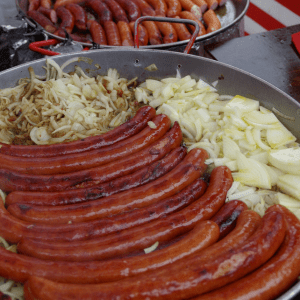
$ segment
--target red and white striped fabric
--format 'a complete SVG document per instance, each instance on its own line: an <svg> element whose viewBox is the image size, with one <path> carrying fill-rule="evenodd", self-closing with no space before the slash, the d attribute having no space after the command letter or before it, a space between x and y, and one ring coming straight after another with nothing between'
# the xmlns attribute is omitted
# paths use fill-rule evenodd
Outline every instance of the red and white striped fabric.
<svg viewBox="0 0 300 300"><path fill-rule="evenodd" d="M300 24L300 0L250 0L250 5L245 17L245 35L254 34L286 27L298 24Z"/></svg>

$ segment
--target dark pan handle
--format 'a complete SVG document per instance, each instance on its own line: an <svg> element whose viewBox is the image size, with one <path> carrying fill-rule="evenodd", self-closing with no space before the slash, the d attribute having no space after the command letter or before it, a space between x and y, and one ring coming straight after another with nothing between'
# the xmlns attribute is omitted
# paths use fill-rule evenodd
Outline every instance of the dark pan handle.
<svg viewBox="0 0 300 300"><path fill-rule="evenodd" d="M138 25L139 25L144 21L168 22L173 23L179 23L190 24L196 27L192 35L190 40L187 45L184 51L187 55L190 51L199 33L200 29L198 23L192 20L184 19L171 18L163 17L144 16L139 18L135 21L134 30L134 46L135 48L139 48L139 42Z"/></svg>

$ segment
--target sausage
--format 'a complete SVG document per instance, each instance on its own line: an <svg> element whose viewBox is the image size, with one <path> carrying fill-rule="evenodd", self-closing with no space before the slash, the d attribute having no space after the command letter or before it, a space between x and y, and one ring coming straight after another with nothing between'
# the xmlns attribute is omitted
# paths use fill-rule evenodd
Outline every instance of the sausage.
<svg viewBox="0 0 300 300"><path fill-rule="evenodd" d="M1 143L0 153L13 156L17 156L32 157L36 158L41 157L47 157L58 156L82 152L92 150L111 145L115 143L123 140L136 134L146 127L148 122L156 115L155 109L150 106L142 106L137 112L134 117L121 125L103 134L89 137L79 140L71 142L51 145L36 145L30 146L10 145Z"/></svg>
<svg viewBox="0 0 300 300"><path fill-rule="evenodd" d="M179 0L165 0L165 1L167 5L167 11L166 16L169 17L173 17L178 16L182 9L181 5Z"/></svg>
<svg viewBox="0 0 300 300"><path fill-rule="evenodd" d="M205 0L207 4L208 8L208 9L215 10L218 6L218 0Z"/></svg>
<svg viewBox="0 0 300 300"><path fill-rule="evenodd" d="M165 22L155 22L156 24L163 36L163 40L165 44L168 43L172 43L177 41L178 40L178 36L176 31L172 25L171 23Z"/></svg>
<svg viewBox="0 0 300 300"><path fill-rule="evenodd" d="M221 28L221 24L219 19L215 13L212 9L208 9L203 15L203 19L206 25L207 25L207 29L206 32L209 33L217 30Z"/></svg>
<svg viewBox="0 0 300 300"><path fill-rule="evenodd" d="M72 13L64 7L63 6L59 6L56 10L57 16L61 21L60 26L60 28L65 29L68 33L72 33L74 27L75 21L75 19Z"/></svg>
<svg viewBox="0 0 300 300"><path fill-rule="evenodd" d="M126 13L123 8L119 5L119 3L114 0L102 0L104 4L105 3L108 6L112 13L114 19L117 24L119 21L123 21L127 23L129 23L129 21L127 17Z"/></svg>
<svg viewBox="0 0 300 300"><path fill-rule="evenodd" d="M74 33L70 33L69 36L72 40L79 42L86 43L91 43L91 42L87 37L79 35ZM59 37L65 38L69 38L66 35L65 30L63 28L59 28L58 30L54 32L54 35L61 36ZM47 146L49 146L48 144ZM27 147L26 145L25 147ZM32 147L31 145L30 147Z"/></svg>
<svg viewBox="0 0 300 300"><path fill-rule="evenodd" d="M80 262L76 263L72 262L50 262L14 253L7 250L1 247L0 252L1 256L0 275L12 280L24 283L30 276L39 276L60 282L71 283L94 283L107 282L119 280L124 278L138 275L148 271L163 267L182 259L213 244L218 239L219 233L219 227L213 222L208 220L201 222L181 240L166 248L157 250L151 253L127 258L121 258L112 260L102 261Z"/></svg>
<svg viewBox="0 0 300 300"><path fill-rule="evenodd" d="M155 22L151 21L144 21L143 24L146 29L148 33L149 43L152 45L158 45L162 44L163 38Z"/></svg>
<svg viewBox="0 0 300 300"><path fill-rule="evenodd" d="M64 156L41 158L30 158L16 157L0 154L0 160L2 167L22 173L42 175L57 174L62 174L87 169L108 163L141 150L161 137L166 133L170 126L170 119L165 115L157 115L152 120L156 127L152 129L148 126L136 135L107 147L80 153L64 155Z"/></svg>
<svg viewBox="0 0 300 300"><path fill-rule="evenodd" d="M57 29L55 25L51 22L51 20L41 13L35 10L31 10L27 12L27 15L35 21L40 25L47 31L51 33L54 33Z"/></svg>
<svg viewBox="0 0 300 300"><path fill-rule="evenodd" d="M286 225L282 213L273 212L267 214L263 217L261 225L257 230L245 243L231 251L230 251L214 260L198 264L198 258L202 256L193 255L178 261L164 268L161 268L139 275L138 280L134 277L120 280L114 282L97 284L78 284L74 285L70 284L60 283L37 277L29 277L28 284L34 296L38 299L107 299L161 299L168 300L187 299L200 293L204 293L225 285L244 276L263 264L277 251L285 236Z"/></svg>
<svg viewBox="0 0 300 300"><path fill-rule="evenodd" d="M132 32L130 28L129 24L123 21L119 21L117 24L119 31L122 43L122 46L134 46L134 44Z"/></svg>
<svg viewBox="0 0 300 300"><path fill-rule="evenodd" d="M133 173L113 180L106 183L98 184L94 184L88 187L59 192L20 192L16 191L9 194L6 198L5 202L7 206L16 203L39 205L65 205L69 204L80 203L105 197L139 186L154 180L162 176L171 170L183 159L186 154L186 148L182 147L177 147L169 154L162 159Z"/></svg>
<svg viewBox="0 0 300 300"><path fill-rule="evenodd" d="M71 3L66 5L65 8L71 12L74 17L75 21L75 26L80 30L85 31L87 27L86 22L87 24L87 16L85 11L80 5Z"/></svg>
<svg viewBox="0 0 300 300"><path fill-rule="evenodd" d="M150 183L136 188L103 198L101 201L95 200L84 203L73 204L61 206L41 206L17 204L11 204L6 209L13 215L19 218L27 221L40 223L65 224L69 222L83 222L104 217L115 214L146 206L165 198L173 195L177 192L181 190L203 174L207 168L205 161L208 157L207 151L200 149L193 149L188 154L176 167L167 174Z"/></svg>
<svg viewBox="0 0 300 300"><path fill-rule="evenodd" d="M50 0L40 0L40 7L43 7L47 9L51 9L52 3L52 1Z"/></svg>
<svg viewBox="0 0 300 300"><path fill-rule="evenodd" d="M39 8L40 4L40 0L29 0L28 3L28 9L27 13L30 11L35 11Z"/></svg>
<svg viewBox="0 0 300 300"><path fill-rule="evenodd" d="M144 0L130 0L133 2L139 7L143 16L155 16L156 14L155 15L155 10Z"/></svg>
<svg viewBox="0 0 300 300"><path fill-rule="evenodd" d="M129 18L129 21L136 21L140 16L141 18L141 11L139 7L134 1L128 0L116 0L117 3L126 11Z"/></svg>
<svg viewBox="0 0 300 300"><path fill-rule="evenodd" d="M108 43L108 45L113 46L121 46L122 44L120 35L119 30L116 23L113 21L108 21L104 22L104 27Z"/></svg>
<svg viewBox="0 0 300 300"><path fill-rule="evenodd" d="M168 241L191 230L195 225L201 221L209 219L224 205L227 193L233 181L230 170L226 167L217 167L212 172L209 185L203 196L202 196L184 209L149 223L116 233L98 238L87 240L83 243L79 241L66 243L39 241L32 239L22 239L18 245L18 252L43 259L76 261L80 260L84 261L105 259L127 254L136 250L139 250L152 245L158 241L159 243Z"/></svg>
<svg viewBox="0 0 300 300"><path fill-rule="evenodd" d="M151 5L154 9L157 16L161 16L166 17L168 7L167 6L166 2L163 0L146 0L147 3Z"/></svg>
<svg viewBox="0 0 300 300"><path fill-rule="evenodd" d="M197 19L193 13L186 11L182 11L181 13L180 11L179 17L183 19L187 19L192 20L198 23L200 30L198 36L202 36L202 35L206 34L206 29L202 22ZM188 26L192 32L196 29L195 28L193 25L188 25Z"/></svg>
<svg viewBox="0 0 300 300"><path fill-rule="evenodd" d="M134 210L121 214L97 220L86 222L60 225L56 224L52 225L48 224L34 224L17 219L7 212L2 202L0 202L0 221L1 219L0 235L6 240L11 243L15 243L19 242L21 238L33 238L41 240L64 241L84 240L102 236L141 225L165 216L184 208L203 195L208 185L202 179L197 179L191 184L180 192L172 196L144 208Z"/></svg>
<svg viewBox="0 0 300 300"><path fill-rule="evenodd" d="M100 23L99 23L95 20L88 20L87 23L87 27L89 30L92 37L93 42L99 45L107 45L107 41L105 31L101 25Z"/></svg>
<svg viewBox="0 0 300 300"><path fill-rule="evenodd" d="M87 1L83 0L56 0L54 4L54 8L55 10L60 6L64 6L68 4L77 4L84 3Z"/></svg>
<svg viewBox="0 0 300 300"><path fill-rule="evenodd" d="M194 14L197 19L200 20L202 16L202 12L201 8L194 3L193 4L192 0L179 0L183 9L190 12Z"/></svg>
<svg viewBox="0 0 300 300"><path fill-rule="evenodd" d="M294 216L290 211L284 207L279 205L275 205L270 207L267 211L279 211L284 214L285 219L287 222L287 231L285 239L278 252L266 263L252 273L224 287L195 298L195 299L200 300L209 299L214 300L229 299L236 300L247 299L251 300L258 299L275 299L288 289L296 280L300 273L299 263L300 257L300 224L299 219Z"/></svg>
<svg viewBox="0 0 300 300"><path fill-rule="evenodd" d="M192 0L192 2L196 4L198 6L199 6L203 14L208 8L208 5L206 0Z"/></svg>
<svg viewBox="0 0 300 300"><path fill-rule="evenodd" d="M50 192L61 191L74 188L79 185L82 188L89 185L90 182L97 182L97 184L109 181L136 171L142 167L146 166L159 159L160 159L170 151L176 147L179 146L182 140L182 133L179 125L176 121L172 128L160 139L137 153L129 155L107 164L94 168L66 174L52 175L30 175L22 173L18 173L0 168L0 186L2 190L7 192L16 190L29 191L43 191Z"/></svg>
<svg viewBox="0 0 300 300"><path fill-rule="evenodd" d="M148 43L149 38L147 29L141 24L139 24L138 27L138 35L139 45L142 46L146 46ZM129 25L133 35L135 34L134 30L134 26L135 22L130 22Z"/></svg>
<svg viewBox="0 0 300 300"><path fill-rule="evenodd" d="M50 19L50 20L53 24L57 23L57 15L55 10L53 9L49 9L42 6L40 6L37 11L41 13L46 16L46 17Z"/></svg>
<svg viewBox="0 0 300 300"><path fill-rule="evenodd" d="M59 6L56 10L57 17L61 20L60 24L60 28L65 29L68 33L72 33L75 23L75 19L72 13L67 9L63 6Z"/></svg>
<svg viewBox="0 0 300 300"><path fill-rule="evenodd" d="M219 226L220 230L220 239L221 239L229 233L235 226L238 218L242 211L248 209L247 205L243 202L239 200L233 200L228 202L220 209L220 210L211 220L215 222Z"/></svg>
<svg viewBox="0 0 300 300"><path fill-rule="evenodd" d="M177 33L178 39L181 40L181 41L190 39L192 35L190 33L187 28L185 24L181 23L172 23L172 25ZM177 15L175 18L180 19Z"/></svg>
<svg viewBox="0 0 300 300"><path fill-rule="evenodd" d="M93 11L98 15L99 21L101 24L103 26L105 22L114 20L113 19L113 16L111 11L107 5L103 2L100 0L87 0L85 4L88 7L92 8Z"/></svg>

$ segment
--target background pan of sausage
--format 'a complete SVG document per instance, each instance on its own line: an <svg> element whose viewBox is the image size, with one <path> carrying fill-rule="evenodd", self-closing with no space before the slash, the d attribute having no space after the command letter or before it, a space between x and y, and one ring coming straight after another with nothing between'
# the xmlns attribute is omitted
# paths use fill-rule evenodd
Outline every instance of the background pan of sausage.
<svg viewBox="0 0 300 300"><path fill-rule="evenodd" d="M16 0L19 11L26 17L28 22L33 25L32 20L50 36L59 39L64 39L67 32L72 39L85 45L89 45L93 42L104 47L119 46L134 46L134 21L141 16L153 16L189 19L199 22L200 30L197 41L208 39L225 32L239 23L246 12L249 5L249 0L125 0ZM148 21L139 26L139 45L151 48L163 48L185 44L190 38L194 28L183 24L174 24Z"/></svg>

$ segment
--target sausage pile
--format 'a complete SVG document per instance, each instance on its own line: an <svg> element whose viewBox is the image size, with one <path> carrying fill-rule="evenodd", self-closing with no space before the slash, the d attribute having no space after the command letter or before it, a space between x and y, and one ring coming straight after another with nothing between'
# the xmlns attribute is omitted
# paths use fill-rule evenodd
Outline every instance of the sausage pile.
<svg viewBox="0 0 300 300"><path fill-rule="evenodd" d="M56 0L55 2L50 0L29 0L27 15L37 22L49 32L61 37L65 37L67 32L75 41L89 43L93 42L100 45L121 46L134 46L134 23L140 16L153 16L177 18L194 20L199 24L200 28L199 36L212 32L221 28L221 24L214 10L220 6L224 5L227 0ZM182 23L175 23L144 21L139 27L139 43L141 46L152 45L157 45L175 42L179 40L189 40L194 29L193 25L187 26Z"/></svg>
<svg viewBox="0 0 300 300"><path fill-rule="evenodd" d="M188 152L182 144L182 132L177 122L171 127L170 119L165 115L156 115L156 111L150 106L143 106L133 118L122 125L104 134L69 143L43 146L28 146L4 145L0 150L1 171L0 188L8 193L4 204L0 201L0 235L11 244L17 244L17 254L0 247L0 276L25 284L24 289L25 299L213 299L265 299L274 299L290 287L300 274L300 222L291 212L279 205L271 206L263 217L251 210L241 200L224 201L233 181L230 170L223 166L214 168L208 178L205 162L209 156L205 150L195 148ZM145 255L146 249L152 249L154 244L157 248Z"/></svg>

